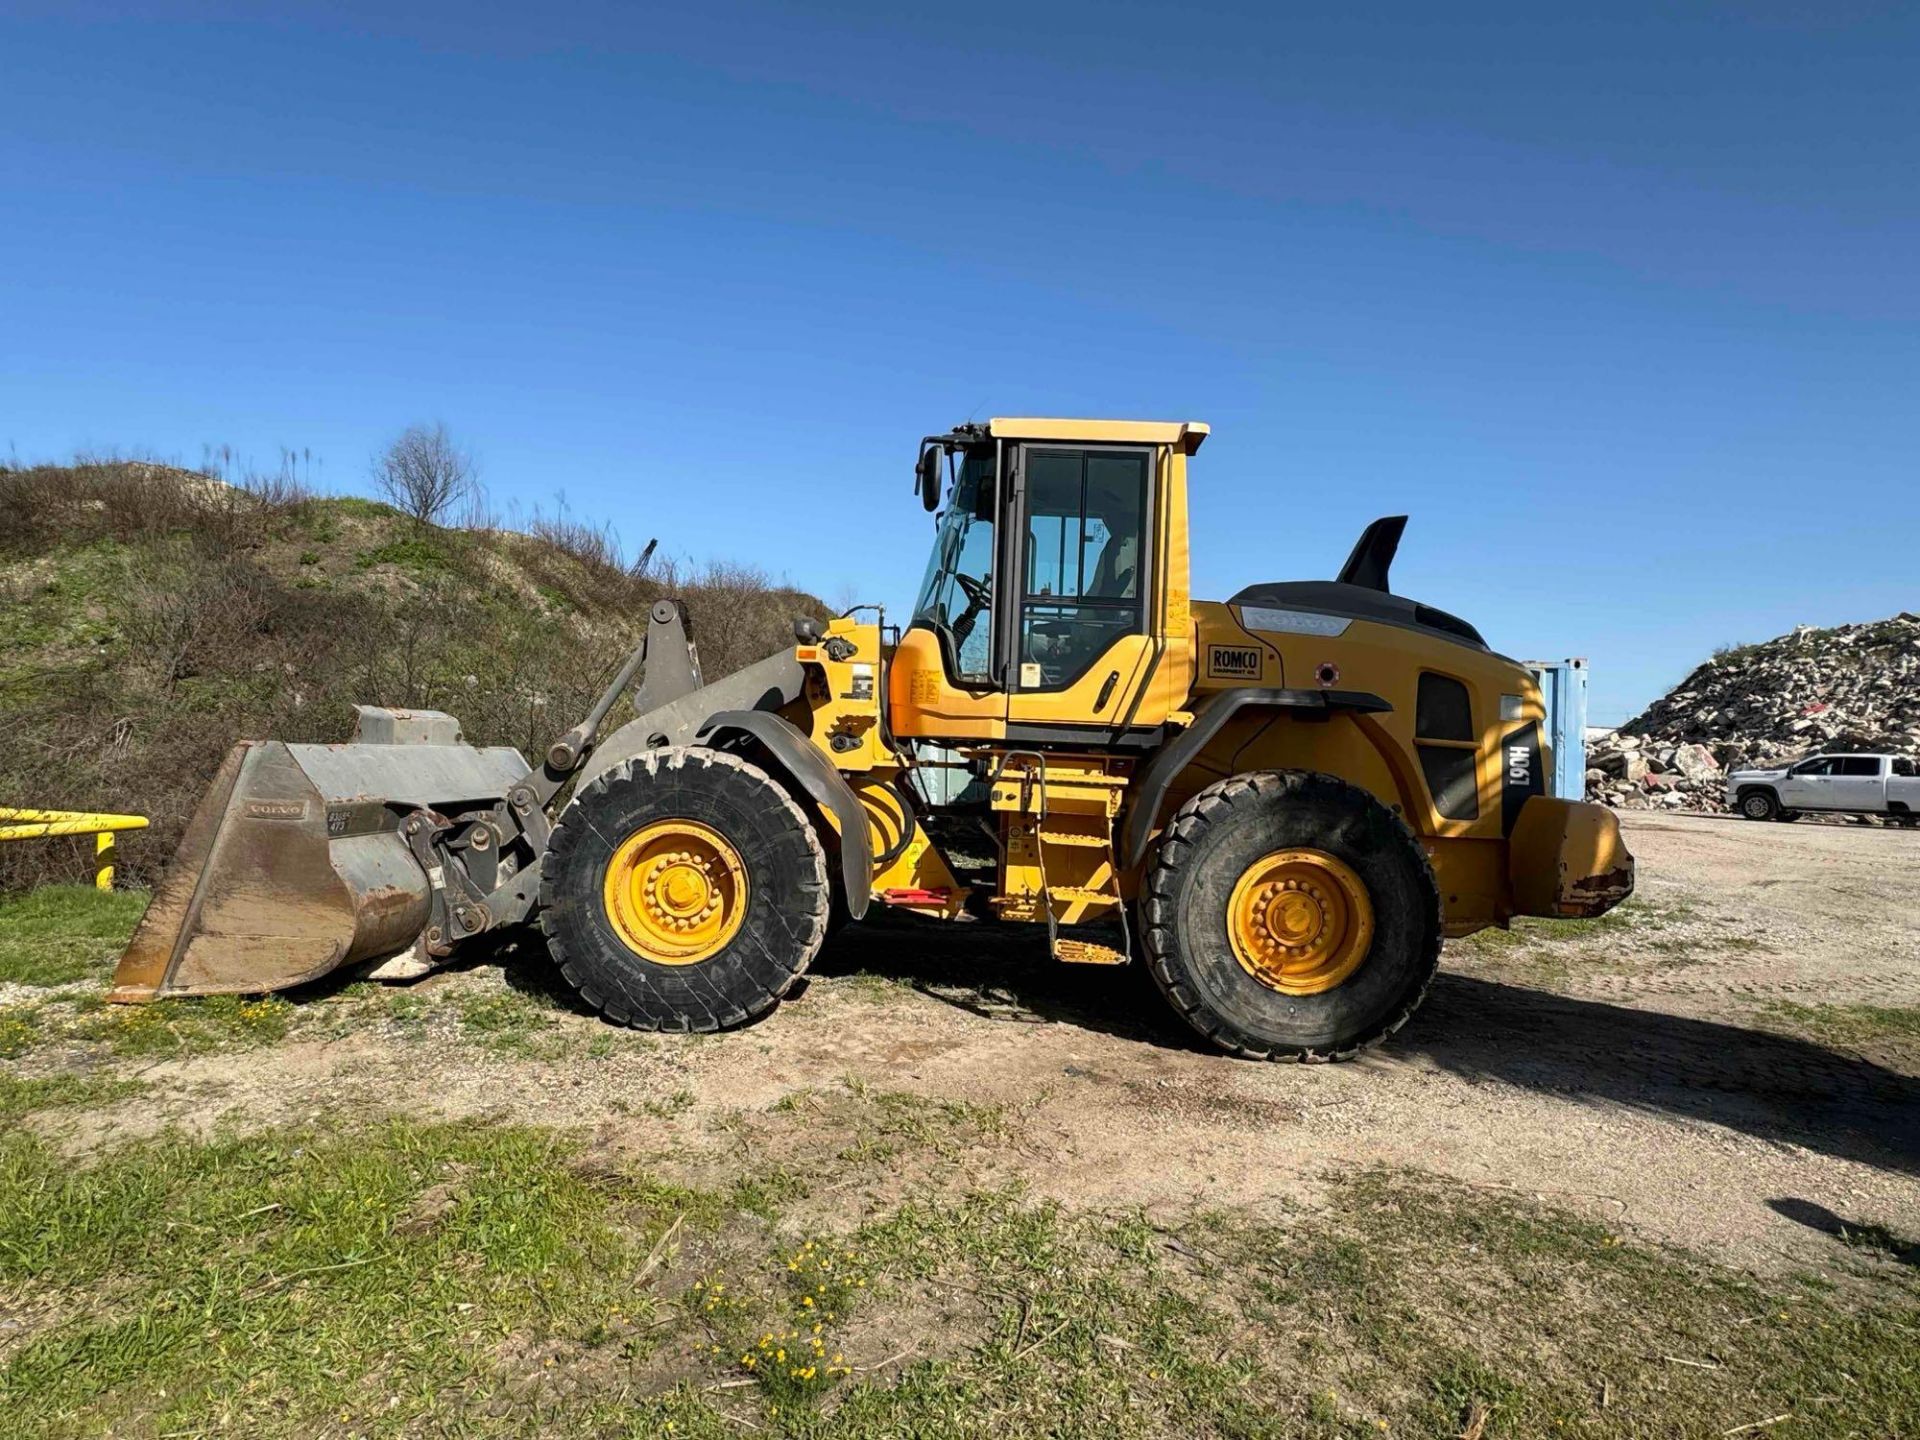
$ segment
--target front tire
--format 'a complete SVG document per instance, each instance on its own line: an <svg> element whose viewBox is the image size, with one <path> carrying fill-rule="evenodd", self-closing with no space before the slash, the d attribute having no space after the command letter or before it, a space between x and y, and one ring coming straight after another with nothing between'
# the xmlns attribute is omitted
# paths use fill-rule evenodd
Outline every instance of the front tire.
<svg viewBox="0 0 1920 1440"><path fill-rule="evenodd" d="M1174 1009L1214 1045L1245 1058L1304 1061L1346 1059L1397 1031L1417 1008L1437 968L1442 936L1440 895L1426 856L1408 827L1368 792L1326 774L1276 770L1233 777L1203 790L1182 806L1168 826L1145 888L1143 946L1151 975Z"/></svg>
<svg viewBox="0 0 1920 1440"><path fill-rule="evenodd" d="M1741 797L1739 803L1739 811L1746 819L1754 821L1768 821L1776 818L1780 812L1779 802L1773 792L1765 790L1751 790Z"/></svg>
<svg viewBox="0 0 1920 1440"><path fill-rule="evenodd" d="M744 1024L773 1009L809 966L825 937L830 895L824 851L813 828L788 793L763 770L733 755L696 746L656 750L613 767L581 790L555 827L543 870L540 922L562 974L588 1004L615 1023L642 1029L711 1032Z"/></svg>

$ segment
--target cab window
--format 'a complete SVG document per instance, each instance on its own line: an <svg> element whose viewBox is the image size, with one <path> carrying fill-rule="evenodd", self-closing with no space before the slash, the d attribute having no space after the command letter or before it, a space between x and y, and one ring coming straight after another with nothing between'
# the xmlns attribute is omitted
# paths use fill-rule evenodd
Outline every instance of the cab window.
<svg viewBox="0 0 1920 1440"><path fill-rule="evenodd" d="M1832 774L1835 761L1829 757L1818 757L1795 766L1790 773L1797 776L1822 776Z"/></svg>
<svg viewBox="0 0 1920 1440"><path fill-rule="evenodd" d="M990 684L992 579L994 569L996 494L993 452L984 448L966 451L948 508L940 518L933 551L911 623L931 629L938 638L949 677L957 684L979 686Z"/></svg>
<svg viewBox="0 0 1920 1440"><path fill-rule="evenodd" d="M1048 450L1028 451L1024 570L1019 630L1019 688L1030 691L1065 688L1081 677L1120 636L1141 631L1147 543L1148 451Z"/></svg>
<svg viewBox="0 0 1920 1440"><path fill-rule="evenodd" d="M1881 772L1881 762L1878 757L1866 756L1841 757L1838 763L1837 774L1850 777L1878 777Z"/></svg>

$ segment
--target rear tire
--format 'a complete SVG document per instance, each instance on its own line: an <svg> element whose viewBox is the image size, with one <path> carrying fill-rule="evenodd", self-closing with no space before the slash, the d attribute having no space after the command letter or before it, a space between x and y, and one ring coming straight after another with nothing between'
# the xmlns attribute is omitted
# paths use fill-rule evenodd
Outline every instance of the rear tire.
<svg viewBox="0 0 1920 1440"><path fill-rule="evenodd" d="M1774 819L1778 816L1780 808L1777 798L1770 790L1752 790L1741 796L1738 809L1744 818L1755 821L1766 821Z"/></svg>
<svg viewBox="0 0 1920 1440"><path fill-rule="evenodd" d="M1276 770L1233 777L1203 790L1181 807L1167 828L1143 893L1143 947L1153 980L1178 1013L1219 1048L1249 1058L1316 1062L1348 1058L1398 1030L1418 1007L1437 967L1442 937L1441 896L1424 852L1407 826L1369 793L1330 775ZM1261 979L1241 958L1230 912L1243 892L1245 881L1280 853L1330 857L1329 874L1359 885L1372 932L1354 967L1313 993L1288 993Z"/></svg>
<svg viewBox="0 0 1920 1440"><path fill-rule="evenodd" d="M809 821L785 790L762 769L733 755L696 746L657 750L611 768L580 791L555 827L543 870L541 925L560 971L586 1002L614 1023L641 1029L710 1032L742 1025L772 1010L800 978L820 948L827 925L830 894L824 850ZM658 827L683 827L695 849L707 835L737 856L744 894L728 890L740 913L712 926L711 952L693 960L650 947L648 934L611 913L610 868L617 875L636 838Z"/></svg>

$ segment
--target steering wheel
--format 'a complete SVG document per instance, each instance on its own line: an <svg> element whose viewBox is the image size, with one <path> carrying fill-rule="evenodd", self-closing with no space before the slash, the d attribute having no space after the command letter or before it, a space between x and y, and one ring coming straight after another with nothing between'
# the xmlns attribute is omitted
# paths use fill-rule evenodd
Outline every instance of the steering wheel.
<svg viewBox="0 0 1920 1440"><path fill-rule="evenodd" d="M963 573L955 572L953 578L965 595L971 608L984 610L990 606L991 596L990 588L987 582L976 580Z"/></svg>

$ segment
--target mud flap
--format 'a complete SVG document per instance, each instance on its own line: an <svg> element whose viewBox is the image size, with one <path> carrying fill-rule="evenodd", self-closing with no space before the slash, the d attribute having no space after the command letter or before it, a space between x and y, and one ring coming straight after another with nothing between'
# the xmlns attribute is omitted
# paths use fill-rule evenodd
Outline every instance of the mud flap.
<svg viewBox="0 0 1920 1440"><path fill-rule="evenodd" d="M1635 881L1635 863L1622 838L1617 817L1605 806L1534 794L1524 802L1509 839L1509 869L1516 914L1556 918L1584 918L1602 915L1632 894Z"/></svg>
<svg viewBox="0 0 1920 1440"><path fill-rule="evenodd" d="M398 954L414 946L429 920L433 883L399 832L400 816L409 810L496 803L528 769L515 751L431 744L291 745L270 741L240 743L229 753L200 804L118 967L108 999L125 1004L168 996L272 992L316 979L342 966Z"/></svg>

